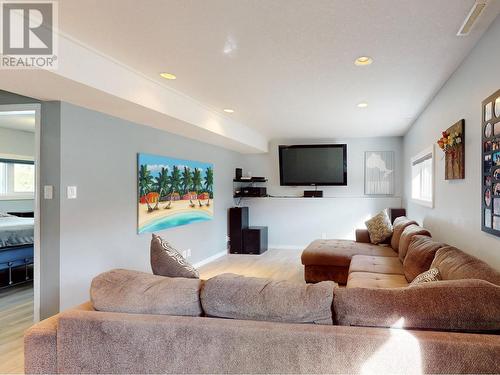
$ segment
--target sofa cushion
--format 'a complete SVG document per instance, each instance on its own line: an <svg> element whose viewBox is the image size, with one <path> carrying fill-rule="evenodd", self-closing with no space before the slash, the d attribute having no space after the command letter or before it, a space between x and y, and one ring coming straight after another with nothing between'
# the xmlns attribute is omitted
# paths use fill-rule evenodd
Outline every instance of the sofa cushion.
<svg viewBox="0 0 500 375"><path fill-rule="evenodd" d="M349 274L347 283L346 288L396 288L409 286L404 275L374 273L368 272L353 272Z"/></svg>
<svg viewBox="0 0 500 375"><path fill-rule="evenodd" d="M152 234L152 238L150 248L150 261L153 274L158 275L172 277L199 278L199 274L197 270L188 263L181 254L166 241L159 236Z"/></svg>
<svg viewBox="0 0 500 375"><path fill-rule="evenodd" d="M201 292L201 300L204 311L208 316L248 320L256 320L295 323L305 323L332 324L332 317L331 310L333 295L333 289L338 285L331 281L326 281L315 284L302 284L285 281L276 281L268 279L248 277L232 274L221 274L206 281Z"/></svg>
<svg viewBox="0 0 500 375"><path fill-rule="evenodd" d="M100 311L145 314L155 314L189 316L200 316L202 312L199 294L202 281L198 279L184 278L169 278L136 271L121 269L115 269L96 276L92 281L90 291L91 301L95 309Z"/></svg>
<svg viewBox="0 0 500 375"><path fill-rule="evenodd" d="M350 264L349 273L354 272L368 272L372 273L393 274L403 275L404 274L402 265L398 257L384 257L361 255L355 255L352 259Z"/></svg>
<svg viewBox="0 0 500 375"><path fill-rule="evenodd" d="M423 228L415 224L411 224L404 229L402 233L400 238L398 252L399 258L403 263L406 256L408 248L413 236L418 235L422 235L426 236L431 237L430 232Z"/></svg>
<svg viewBox="0 0 500 375"><path fill-rule="evenodd" d="M397 253L399 249L399 243L401 235L406 227L412 224L418 224L414 221L410 220L406 217L402 216L395 219L393 225L393 234L391 238L391 246Z"/></svg>
<svg viewBox="0 0 500 375"><path fill-rule="evenodd" d="M423 272L429 270L431 264L434 258L435 254L440 248L448 246L446 244L433 241L430 237L421 235L414 235L411 241L405 258L403 264L404 273L409 283L417 276Z"/></svg>
<svg viewBox="0 0 500 375"><path fill-rule="evenodd" d="M364 243L359 243L349 240L315 240L303 252L301 258L303 265L328 265L349 267L352 257L358 254L362 255L383 256L398 256L389 246L382 246Z"/></svg>
<svg viewBox="0 0 500 375"><path fill-rule="evenodd" d="M334 290L334 316L336 323L342 325L388 327L394 326L409 328L443 330L492 331L500 330L500 287L482 280L457 280L455 281L441 281L433 283L426 283L409 288L385 289L339 288Z"/></svg>
<svg viewBox="0 0 500 375"><path fill-rule="evenodd" d="M381 243L392 235L393 229L387 210L385 209L379 213L372 218L366 221L365 224L369 233L370 240L373 244L377 244Z"/></svg>
<svg viewBox="0 0 500 375"><path fill-rule="evenodd" d="M432 268L426 271L425 271L418 275L413 279L409 285L410 287L424 283L431 282L436 282L442 280L441 276L438 269L436 268Z"/></svg>
<svg viewBox="0 0 500 375"><path fill-rule="evenodd" d="M478 279L485 280L497 285L500 285L500 273L492 268L484 262L452 246L448 246L437 251L434 259L431 265L432 268L438 268L443 280L470 279Z"/></svg>

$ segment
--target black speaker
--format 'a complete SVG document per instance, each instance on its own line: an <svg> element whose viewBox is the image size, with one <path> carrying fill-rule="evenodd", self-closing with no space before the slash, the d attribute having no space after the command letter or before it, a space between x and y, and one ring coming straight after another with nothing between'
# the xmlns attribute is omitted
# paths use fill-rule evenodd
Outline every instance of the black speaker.
<svg viewBox="0 0 500 375"><path fill-rule="evenodd" d="M268 250L268 227L259 226L257 227L249 227L243 230L243 246L245 254L261 254Z"/></svg>
<svg viewBox="0 0 500 375"><path fill-rule="evenodd" d="M248 207L233 207L229 209L228 220L229 224L228 233L229 231L230 248L230 253L243 253L243 229L248 228L249 220L249 214Z"/></svg>
<svg viewBox="0 0 500 375"><path fill-rule="evenodd" d="M242 168L236 168L235 171L235 178L236 180L240 180L242 176Z"/></svg>

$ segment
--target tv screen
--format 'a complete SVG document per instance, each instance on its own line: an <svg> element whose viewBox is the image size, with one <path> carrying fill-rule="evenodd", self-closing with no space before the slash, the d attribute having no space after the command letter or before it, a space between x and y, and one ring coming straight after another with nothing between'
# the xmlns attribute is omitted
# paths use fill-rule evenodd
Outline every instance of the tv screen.
<svg viewBox="0 0 500 375"><path fill-rule="evenodd" d="M328 145L303 145L279 146L280 182L281 186L294 186L347 185L347 144L330 144Z"/></svg>

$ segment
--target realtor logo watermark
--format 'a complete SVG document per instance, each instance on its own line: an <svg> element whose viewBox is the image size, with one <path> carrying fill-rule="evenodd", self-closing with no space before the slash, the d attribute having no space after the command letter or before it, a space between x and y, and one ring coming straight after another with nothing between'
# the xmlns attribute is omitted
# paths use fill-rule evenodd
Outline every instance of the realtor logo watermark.
<svg viewBox="0 0 500 375"><path fill-rule="evenodd" d="M39 68L52 70L57 69L57 36L55 30L57 30L57 1L5 1L0 1L1 43L0 69L30 69Z"/></svg>

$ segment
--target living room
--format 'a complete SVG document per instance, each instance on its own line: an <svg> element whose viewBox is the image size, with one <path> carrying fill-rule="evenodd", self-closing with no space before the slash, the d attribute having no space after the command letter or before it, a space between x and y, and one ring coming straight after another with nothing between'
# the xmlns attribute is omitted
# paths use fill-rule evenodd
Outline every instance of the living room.
<svg viewBox="0 0 500 375"><path fill-rule="evenodd" d="M46 66L30 67L23 52L1 52L18 60L2 60L0 106L31 105L40 112L35 131L34 273L25 283L0 289L0 326L0 373L331 373L384 372L457 373L500 372L496 359L500 351L499 283L500 257L500 169L500 140L500 68L500 1L490 0L260 1L202 1L63 0L35 9L44 17L44 27L53 30L50 55L37 52ZM412 246L431 250L409 278L403 263ZM443 272L435 285L409 286L415 278L434 269ZM450 272L445 254L476 267L473 271ZM371 219L380 219L386 231L382 239L375 237ZM2 11L30 11L6 0ZM17 289L31 288L28 300L12 296ZM17 316L20 304L34 306L29 316ZM182 277L172 274L172 259L184 267ZM162 349L183 347L162 358ZM395 306L395 310L375 310L376 305ZM351 276L370 272L369 281ZM391 351L400 355L399 360L389 361Z"/></svg>

